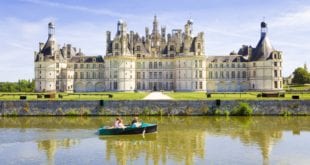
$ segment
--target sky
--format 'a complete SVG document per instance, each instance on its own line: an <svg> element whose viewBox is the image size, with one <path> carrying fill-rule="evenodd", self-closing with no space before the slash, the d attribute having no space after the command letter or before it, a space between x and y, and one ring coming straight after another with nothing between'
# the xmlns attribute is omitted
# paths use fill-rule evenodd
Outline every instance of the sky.
<svg viewBox="0 0 310 165"><path fill-rule="evenodd" d="M16 81L20 79L34 79L34 51L38 51L38 43L47 41L47 24L52 21L56 27L56 39L59 45L71 43L74 47L81 48L86 55L105 55L106 31L111 31L115 36L117 20L122 19L127 23L128 29L140 33L140 36L145 34L144 30L147 25L151 29L154 15L157 15L160 26L165 26L170 33L172 29L183 29L188 18L194 21L193 30L194 36L199 32L205 32L205 48L206 56L227 55L232 51L238 51L242 45L251 45L255 47L260 37L260 22L264 20L268 25L268 35L274 48L283 52L283 76L291 75L295 68L303 66L305 63L310 64L310 0L304 0L183 0L63 0L0 0L0 7L0 81Z"/></svg>

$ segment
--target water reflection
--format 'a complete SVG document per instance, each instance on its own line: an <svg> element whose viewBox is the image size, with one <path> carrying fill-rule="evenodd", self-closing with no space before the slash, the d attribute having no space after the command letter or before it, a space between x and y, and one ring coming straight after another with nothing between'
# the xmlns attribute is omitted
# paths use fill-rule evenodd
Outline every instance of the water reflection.
<svg viewBox="0 0 310 165"><path fill-rule="evenodd" d="M69 139L65 138L67 139L57 140L47 140L37 141L38 150L43 151L45 152L47 157L48 163L50 165L56 164L54 162L54 160L55 154L57 150L57 149L62 148L67 149L79 143L79 140L77 139Z"/></svg>
<svg viewBox="0 0 310 165"><path fill-rule="evenodd" d="M273 147L277 145L284 137L283 133L289 131L294 135L298 135L303 131L310 131L310 117L213 117L142 117L142 120L154 123L158 123L158 133L154 134L147 134L144 138L142 135L112 136L102 136L92 135L100 140L105 159L108 161L114 159L120 165L128 164L139 159L143 158L142 164L168 164L172 161L175 164L197 164L197 160L206 160L209 152L219 148L208 148L208 138L212 137L238 139L245 147L254 146L260 150L261 154L260 158L255 159L262 160L262 164L268 164ZM23 118L0 118L0 128L21 128L24 130L35 128L50 130L54 129L58 130L65 129L91 130L95 131L100 125L110 125L114 122L114 117L79 117L71 118L41 117L37 118L29 117ZM72 146L79 145L80 141L79 137L74 138L70 138L38 140L37 142L38 150L46 152L47 157L50 164L54 163L55 154L59 148L70 149ZM126 116L124 120L129 122L131 118Z"/></svg>

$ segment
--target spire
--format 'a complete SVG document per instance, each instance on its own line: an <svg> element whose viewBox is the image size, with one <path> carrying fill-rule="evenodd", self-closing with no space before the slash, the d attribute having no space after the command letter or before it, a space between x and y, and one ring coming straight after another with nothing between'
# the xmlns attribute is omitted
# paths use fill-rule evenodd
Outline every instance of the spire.
<svg viewBox="0 0 310 165"><path fill-rule="evenodd" d="M55 35L55 26L51 21L48 25L48 37L51 38Z"/></svg>
<svg viewBox="0 0 310 165"><path fill-rule="evenodd" d="M158 32L158 24L157 17L155 14L153 24L153 34L157 34Z"/></svg>
<svg viewBox="0 0 310 165"><path fill-rule="evenodd" d="M307 64L305 61L304 65L304 69L307 71L308 71Z"/></svg>

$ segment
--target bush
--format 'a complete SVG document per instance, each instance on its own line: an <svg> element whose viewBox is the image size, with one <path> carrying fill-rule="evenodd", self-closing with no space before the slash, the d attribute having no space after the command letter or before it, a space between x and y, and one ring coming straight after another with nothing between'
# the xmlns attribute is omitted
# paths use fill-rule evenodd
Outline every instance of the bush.
<svg viewBox="0 0 310 165"><path fill-rule="evenodd" d="M239 105L238 105L232 110L230 114L233 116L251 116L253 112L253 110L251 106L247 103L241 102L243 103L239 103Z"/></svg>

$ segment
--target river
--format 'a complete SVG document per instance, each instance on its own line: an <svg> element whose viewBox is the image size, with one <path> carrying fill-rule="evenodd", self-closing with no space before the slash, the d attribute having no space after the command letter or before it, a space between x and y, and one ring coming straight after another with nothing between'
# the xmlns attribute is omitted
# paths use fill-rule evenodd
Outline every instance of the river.
<svg viewBox="0 0 310 165"><path fill-rule="evenodd" d="M127 164L142 165L163 165L184 164L188 165L197 164L293 164L306 165L310 164L310 117L274 117L270 116L266 117L173 117L139 117L145 122L154 123L158 123L158 132L153 134L139 135L111 136L98 136L95 131L102 125L113 125L115 117L0 117L0 160L1 164L73 164L77 165L94 164L116 164L123 165ZM129 123L132 117L123 117L125 123Z"/></svg>

